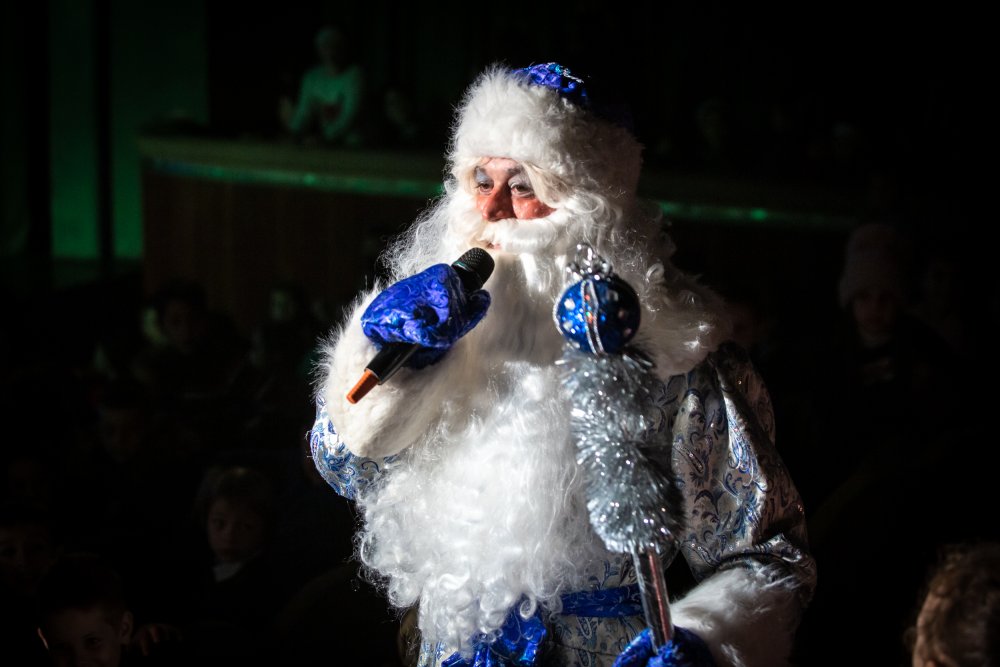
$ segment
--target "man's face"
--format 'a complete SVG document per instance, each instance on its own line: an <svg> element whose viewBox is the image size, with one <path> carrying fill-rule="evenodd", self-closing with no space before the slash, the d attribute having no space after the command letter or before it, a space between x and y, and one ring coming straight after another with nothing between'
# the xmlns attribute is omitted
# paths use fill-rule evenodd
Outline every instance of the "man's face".
<svg viewBox="0 0 1000 667"><path fill-rule="evenodd" d="M484 221L493 222L512 219L521 220L530 220L545 217L555 211L537 198L529 178L519 163L509 158L488 158L476 168L474 174L474 181L476 205ZM490 245L490 249L503 249L496 243Z"/></svg>
<svg viewBox="0 0 1000 667"><path fill-rule="evenodd" d="M132 619L128 611L117 621L110 619L105 611L96 606L88 609L67 609L54 613L47 619L44 630L40 632L56 667L116 667L121 663L123 650L130 640Z"/></svg>

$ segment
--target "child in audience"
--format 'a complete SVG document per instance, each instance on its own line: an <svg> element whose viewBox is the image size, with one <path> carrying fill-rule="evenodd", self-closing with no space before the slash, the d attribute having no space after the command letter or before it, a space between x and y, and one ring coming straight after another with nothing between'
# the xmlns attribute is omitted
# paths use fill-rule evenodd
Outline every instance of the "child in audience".
<svg viewBox="0 0 1000 667"><path fill-rule="evenodd" d="M245 466L212 467L206 472L197 500L197 516L205 538L208 559L193 594L188 627L195 635L202 655L220 659L244 660L257 659L270 652L273 620L288 596L283 583L289 578L276 564L271 547L275 507L274 492L271 480L260 471Z"/></svg>
<svg viewBox="0 0 1000 667"><path fill-rule="evenodd" d="M171 626L155 624L136 629L133 615L126 602L122 579L109 563L98 554L74 553L65 556L55 563L40 583L37 597L38 633L56 667L86 665L101 667L125 667L156 655L161 658L164 654L157 646L179 637Z"/></svg>

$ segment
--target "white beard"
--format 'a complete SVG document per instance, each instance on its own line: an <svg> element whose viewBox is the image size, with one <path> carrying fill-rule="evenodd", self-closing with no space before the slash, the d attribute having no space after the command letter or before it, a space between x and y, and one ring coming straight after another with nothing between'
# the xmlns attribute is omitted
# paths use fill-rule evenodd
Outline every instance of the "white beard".
<svg viewBox="0 0 1000 667"><path fill-rule="evenodd" d="M561 280L541 288L531 274L561 272L561 264L500 253L495 271L486 285L494 299L487 317L468 337L468 358L482 369L462 392L465 402L449 410L428 438L400 454L397 461L387 464L377 487L360 498L367 522L360 541L363 561L385 578L390 601L402 608L419 602L420 627L425 640L444 644L452 650L468 649L473 635L496 633L511 607L525 597L529 614L539 602L558 612L559 595L588 587L587 574L608 555L589 525L564 403L554 362L562 350L562 340L552 320L552 308Z"/></svg>

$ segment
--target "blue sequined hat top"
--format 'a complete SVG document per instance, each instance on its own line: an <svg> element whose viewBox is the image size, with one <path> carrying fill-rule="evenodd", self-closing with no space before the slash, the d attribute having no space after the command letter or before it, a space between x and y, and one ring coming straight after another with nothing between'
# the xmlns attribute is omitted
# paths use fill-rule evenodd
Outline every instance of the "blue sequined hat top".
<svg viewBox="0 0 1000 667"><path fill-rule="evenodd" d="M531 83L555 90L563 98L576 105L613 124L634 132L632 117L626 105L594 102L587 88L585 79L573 74L569 68L554 61L511 70L516 74L526 75Z"/></svg>
<svg viewBox="0 0 1000 667"><path fill-rule="evenodd" d="M571 74L570 69L554 62L538 64L524 68L516 69L515 72L521 72L527 75L532 83L556 90L562 97L585 108L589 108L589 100L584 80Z"/></svg>

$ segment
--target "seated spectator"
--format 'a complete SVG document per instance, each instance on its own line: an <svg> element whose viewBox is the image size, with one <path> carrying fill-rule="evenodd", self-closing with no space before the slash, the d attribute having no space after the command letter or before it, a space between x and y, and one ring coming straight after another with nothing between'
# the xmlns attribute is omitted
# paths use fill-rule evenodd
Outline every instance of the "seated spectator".
<svg viewBox="0 0 1000 667"><path fill-rule="evenodd" d="M134 616L127 603L122 578L105 559L95 554L75 553L68 554L55 563L40 583L37 598L38 633L56 667L94 664L103 667L119 667L138 663L155 654L157 664L175 664L163 658L176 647L179 636L171 626L159 624L142 626L136 630ZM178 657L177 664L183 664Z"/></svg>
<svg viewBox="0 0 1000 667"><path fill-rule="evenodd" d="M977 667L1000 664L1000 543L994 542L957 544L947 547L932 572L922 596L916 623L907 633L907 639L912 641L912 663L914 667Z"/></svg>
<svg viewBox="0 0 1000 667"><path fill-rule="evenodd" d="M273 619L289 595L283 582L288 578L276 565L271 553L275 506L271 480L261 472L244 466L210 468L206 473L196 501L196 515L202 529L207 553L188 597L190 603L184 623L185 634L194 642L201 657L216 660L254 660L270 652Z"/></svg>
<svg viewBox="0 0 1000 667"><path fill-rule="evenodd" d="M0 639L5 663L24 667L49 664L44 648L37 635L34 614L35 601L39 583L50 569L62 550L62 544L47 513L34 507L17 503L7 503L0 508Z"/></svg>
<svg viewBox="0 0 1000 667"><path fill-rule="evenodd" d="M0 494L3 500L20 503L41 509L52 509L58 501L58 486L60 482L60 470L45 447L39 447L37 441L9 447L3 458L4 470L3 488Z"/></svg>
<svg viewBox="0 0 1000 667"><path fill-rule="evenodd" d="M847 240L839 287L840 320L826 346L814 344L813 355L819 368L812 383L809 417L817 432L811 449L786 458L797 474L809 520L809 538L822 578L798 635L804 648L815 652L798 658L797 663L811 665L842 664L843 657L823 649L836 639L838 622L851 617L853 642L866 647L865 659L871 664L897 664L907 657L898 639L908 619L908 594L917 588L922 576L920 564L933 554L933 545L922 538L933 525L936 540L963 536L982 528L982 522L965 508L979 506L974 498L981 493L961 477L968 460L954 455L970 437L976 420L958 419L944 398L948 392L966 386L948 344L907 312L912 292L909 237L899 228L882 223L868 223L855 229ZM871 553L889 553L905 542L908 556L887 567L872 567ZM878 598L877 606L858 602Z"/></svg>
<svg viewBox="0 0 1000 667"><path fill-rule="evenodd" d="M158 334L138 356L134 374L152 389L157 397L168 399L195 399L214 396L227 392L245 356L245 347L228 318L209 309L204 288L199 284L176 279L161 287L152 298Z"/></svg>
<svg viewBox="0 0 1000 667"><path fill-rule="evenodd" d="M198 462L179 444L172 421L158 414L143 386L132 380L119 379L108 383L97 399L96 448L78 455L74 475L65 483L73 503L76 548L103 554L109 558L118 572L130 585L136 603L157 605L170 597L176 571L171 565L184 540L191 540L186 510L200 480ZM142 614L146 609L133 607L134 612Z"/></svg>
<svg viewBox="0 0 1000 667"><path fill-rule="evenodd" d="M39 583L59 554L62 547L47 513L33 507L9 502L0 509L0 582L6 599L32 599Z"/></svg>
<svg viewBox="0 0 1000 667"><path fill-rule="evenodd" d="M961 255L962 250L955 250L942 243L930 248L921 270L919 296L913 308L913 315L940 335L963 361L972 360L982 338L980 329L983 323L980 318L970 316L982 307L975 294L967 266Z"/></svg>
<svg viewBox="0 0 1000 667"><path fill-rule="evenodd" d="M228 317L209 308L205 291L200 284L177 279L162 286L153 297L156 326L148 344L136 357L133 375L147 387L157 410L162 410L178 433L179 445L194 453L224 443L228 433L220 416L228 413L234 403L240 376L247 365L247 346Z"/></svg>
<svg viewBox="0 0 1000 667"><path fill-rule="evenodd" d="M322 335L320 327L309 310L307 298L299 285L291 283L275 283L270 290L267 316L252 329L250 337L249 367L244 391L250 398L238 404L236 418L243 427L242 449L290 451L296 448L313 417L308 408L312 369L317 360L314 353L316 342Z"/></svg>
<svg viewBox="0 0 1000 667"><path fill-rule="evenodd" d="M836 488L845 482L846 474L868 472L856 481L873 490L883 486L881 473L902 463L915 464L922 455L932 455L943 446L938 438L949 434L952 430L933 428L948 416L937 410L923 410L921 406L933 406L942 388L956 381L958 370L955 357L945 340L909 313L912 294L910 240L899 228L883 223L867 223L854 230L848 238L838 288L841 317L828 342L829 347L814 351L821 369L817 375L815 404L822 414L817 423L835 425L826 429L827 444L852 442L850 451L839 450L839 465L831 467L817 457L814 483L802 495L817 513L824 509L819 503L828 503L827 519L840 510L835 500ZM826 524L815 520L810 528L810 542L817 546L826 540ZM841 419L846 400L850 405L850 419Z"/></svg>

